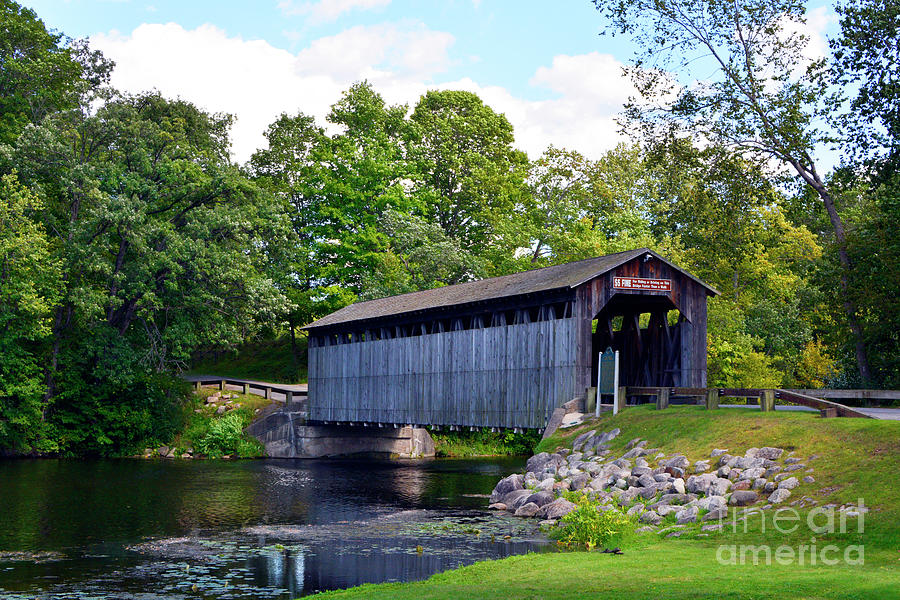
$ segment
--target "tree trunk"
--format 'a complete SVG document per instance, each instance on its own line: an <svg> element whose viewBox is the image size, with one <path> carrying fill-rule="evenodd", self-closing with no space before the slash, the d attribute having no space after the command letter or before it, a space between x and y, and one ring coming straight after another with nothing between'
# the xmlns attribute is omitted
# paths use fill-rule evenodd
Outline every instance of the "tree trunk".
<svg viewBox="0 0 900 600"><path fill-rule="evenodd" d="M851 264L847 250L846 235L842 220L836 209L832 196L816 173L810 174L803 169L799 164L794 164L795 168L807 182L815 190L822 200L834 230L841 268L840 273L840 286L844 309L848 320L848 325L854 338L855 352L859 372L863 386L869 385L871 378L864 338L857 316L857 308L851 296L849 281L851 270Z"/></svg>

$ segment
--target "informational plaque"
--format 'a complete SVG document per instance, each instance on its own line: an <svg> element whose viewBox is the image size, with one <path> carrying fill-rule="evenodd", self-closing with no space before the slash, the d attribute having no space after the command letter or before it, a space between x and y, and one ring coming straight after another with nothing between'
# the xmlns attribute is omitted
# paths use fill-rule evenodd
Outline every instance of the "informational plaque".
<svg viewBox="0 0 900 600"><path fill-rule="evenodd" d="M665 291L671 291L671 280L665 279L642 278L630 277L613 277L613 289L632 290Z"/></svg>

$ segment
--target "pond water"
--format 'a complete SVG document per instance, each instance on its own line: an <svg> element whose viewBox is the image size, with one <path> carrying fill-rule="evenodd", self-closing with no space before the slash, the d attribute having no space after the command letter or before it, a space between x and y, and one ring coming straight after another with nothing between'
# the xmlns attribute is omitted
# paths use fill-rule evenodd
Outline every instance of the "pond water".
<svg viewBox="0 0 900 600"><path fill-rule="evenodd" d="M398 460L278 460L240 461L104 460L100 461L30 460L0 461L0 598L128 598L288 598L370 582L415 580L480 560L551 549L533 520L488 514L487 496L499 478L522 467L524 459L499 459L402 461Z"/></svg>

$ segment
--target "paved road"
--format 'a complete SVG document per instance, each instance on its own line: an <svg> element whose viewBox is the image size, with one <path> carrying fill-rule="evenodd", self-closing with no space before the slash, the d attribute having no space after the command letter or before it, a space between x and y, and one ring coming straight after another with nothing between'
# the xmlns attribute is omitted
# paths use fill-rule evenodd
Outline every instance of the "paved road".
<svg viewBox="0 0 900 600"><path fill-rule="evenodd" d="M295 395L295 401L297 400L296 396L305 396L308 391L308 384L286 384L266 382L261 381L228 377L224 377L217 375L183 375L184 379L191 382L201 380L205 381L227 379L231 382L238 382L242 385L233 384L232 383L226 384L226 389L233 391L242 391L242 386L245 383L250 386L250 393L262 396L264 395L264 389L268 387L273 387L292 391ZM277 391L273 391L270 397L274 400L284 402L285 400L285 394Z"/></svg>

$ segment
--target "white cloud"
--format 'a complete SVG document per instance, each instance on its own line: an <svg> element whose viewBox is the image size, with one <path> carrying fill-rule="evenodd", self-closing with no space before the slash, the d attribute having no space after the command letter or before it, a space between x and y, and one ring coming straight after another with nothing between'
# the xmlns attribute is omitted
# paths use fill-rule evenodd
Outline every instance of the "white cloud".
<svg viewBox="0 0 900 600"><path fill-rule="evenodd" d="M155 88L167 96L189 100L206 110L236 114L237 120L232 133L234 157L245 162L254 150L264 145L263 131L282 112L312 114L322 125L330 107L353 82L367 78L389 103L414 104L427 89L464 89L477 93L486 103L509 118L515 128L517 145L535 158L550 144L572 148L595 158L619 141L614 118L633 89L621 72L622 65L611 56L596 53L574 56L555 56L551 65L537 69L530 83L556 94L548 100L525 100L498 86L484 85L467 78L451 81L435 79L452 63L448 53L455 39L449 33L434 31L416 22L350 28L336 35L318 39L296 53L274 47L265 41L230 37L222 30L208 24L189 31L177 24L143 24L127 35L114 32L93 36L92 43L117 63L112 84L130 93Z"/></svg>
<svg viewBox="0 0 900 600"><path fill-rule="evenodd" d="M371 10L389 5L391 0L320 0L316 2L299 2L295 0L281 0L278 4L279 9L286 15L300 15L307 16L310 21L316 23L330 22L339 18L342 14L355 10Z"/></svg>

